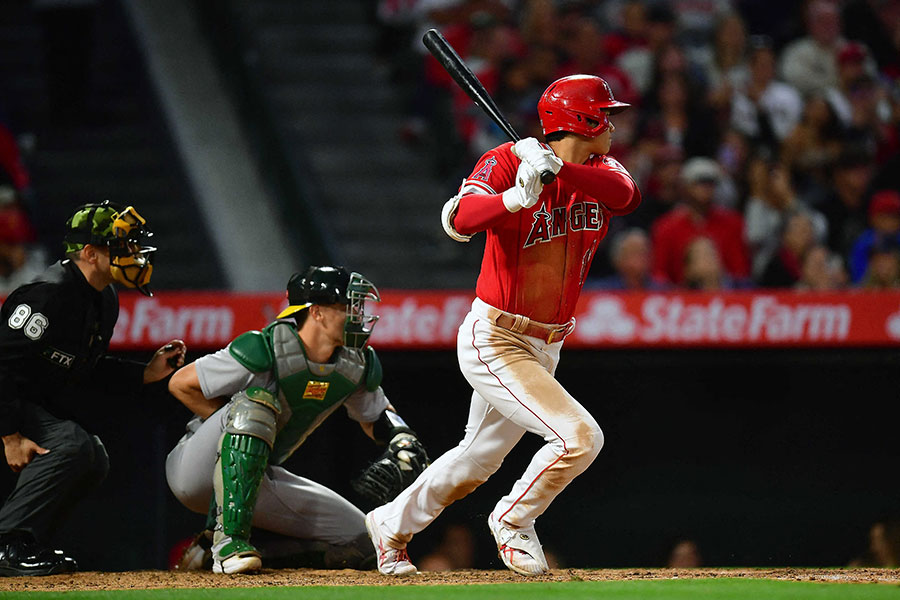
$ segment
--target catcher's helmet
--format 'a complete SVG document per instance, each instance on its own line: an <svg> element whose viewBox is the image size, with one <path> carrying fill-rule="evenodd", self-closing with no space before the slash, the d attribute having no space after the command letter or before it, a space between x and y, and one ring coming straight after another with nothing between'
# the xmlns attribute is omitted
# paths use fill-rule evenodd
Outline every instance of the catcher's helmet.
<svg viewBox="0 0 900 600"><path fill-rule="evenodd" d="M556 80L546 89L538 102L538 111L544 135L559 131L571 132L589 137L594 137L609 129L609 115L618 113L628 108L631 104L616 101L610 88L606 81L600 77L589 75L572 75Z"/></svg>
<svg viewBox="0 0 900 600"><path fill-rule="evenodd" d="M303 273L293 273L287 286L288 307L279 314L277 318L289 317L313 304L327 305L336 304L344 304L348 308L344 331L344 341L346 346L356 348L364 347L379 316L365 314L365 300L381 301L377 287L359 273L349 272L344 267L324 266L311 266Z"/></svg>
<svg viewBox="0 0 900 600"><path fill-rule="evenodd" d="M130 288L136 288L149 297L153 295L147 287L153 271L152 258L156 248L146 244L146 240L154 234L146 225L146 220L131 206L123 208L106 200L100 204L94 203L81 205L67 221L64 241L65 253L77 252L87 244L109 248L111 274L114 280Z"/></svg>

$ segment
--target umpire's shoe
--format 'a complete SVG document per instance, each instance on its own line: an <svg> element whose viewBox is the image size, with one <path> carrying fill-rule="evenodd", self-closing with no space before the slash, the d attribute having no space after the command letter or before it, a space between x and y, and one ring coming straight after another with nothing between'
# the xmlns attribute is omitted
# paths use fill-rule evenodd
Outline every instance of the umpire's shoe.
<svg viewBox="0 0 900 600"><path fill-rule="evenodd" d="M77 562L59 550L54 550L38 544L30 533L24 532L11 532L0 535L0 576L40 576L77 571Z"/></svg>

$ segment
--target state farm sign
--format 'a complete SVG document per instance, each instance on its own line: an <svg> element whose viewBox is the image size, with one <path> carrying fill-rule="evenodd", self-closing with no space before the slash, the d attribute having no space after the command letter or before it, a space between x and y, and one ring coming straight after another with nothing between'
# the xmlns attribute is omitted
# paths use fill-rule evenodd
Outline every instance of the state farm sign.
<svg viewBox="0 0 900 600"><path fill-rule="evenodd" d="M584 292L576 310L577 329L566 339L566 348L666 347L881 347L900 346L900 293L855 292L819 294L784 291L771 293L743 292L716 294L684 292L662 293L618 293ZM266 326L285 305L284 293L239 294L224 292L162 292L150 299L127 291L121 295L121 312L112 343L119 349L152 349L174 338L182 338L195 350L211 350L223 347L241 332ZM473 300L472 292L387 290L382 293L382 302L371 306L381 317L372 336L372 344L381 350L455 349L456 333Z"/></svg>
<svg viewBox="0 0 900 600"><path fill-rule="evenodd" d="M614 296L597 296L589 299L574 334L580 342L591 344L605 343L620 344L742 344L757 345L841 343L849 339L853 311L847 302L803 302L792 296L790 303L771 295L695 297L678 295L651 295L626 305L626 299Z"/></svg>
<svg viewBox="0 0 900 600"><path fill-rule="evenodd" d="M110 347L125 348L156 348L172 339L183 339L192 348L216 349L223 347L235 337L247 330L262 328L275 317L286 304L283 294L241 294L225 292L167 292L163 291L150 298L131 292L120 293L120 312Z"/></svg>

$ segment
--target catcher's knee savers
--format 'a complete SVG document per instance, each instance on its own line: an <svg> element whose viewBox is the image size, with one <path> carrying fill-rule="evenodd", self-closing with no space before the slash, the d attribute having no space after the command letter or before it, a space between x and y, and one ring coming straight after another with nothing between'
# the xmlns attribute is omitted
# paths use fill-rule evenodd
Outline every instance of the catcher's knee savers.
<svg viewBox="0 0 900 600"><path fill-rule="evenodd" d="M257 387L252 387L233 395L226 421L225 432L240 435L249 435L263 440L272 449L276 435L277 418L281 413L281 406L277 397L265 389Z"/></svg>

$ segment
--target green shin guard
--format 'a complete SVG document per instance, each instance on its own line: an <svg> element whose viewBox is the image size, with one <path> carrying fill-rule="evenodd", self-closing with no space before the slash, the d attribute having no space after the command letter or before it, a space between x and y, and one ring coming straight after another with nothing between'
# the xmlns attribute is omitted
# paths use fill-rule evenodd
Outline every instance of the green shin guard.
<svg viewBox="0 0 900 600"><path fill-rule="evenodd" d="M222 558L238 553L256 551L248 542L251 530L251 523L259 488L270 453L270 447L264 440L250 435L235 434L226 432L222 436L221 451L216 465L214 481L215 485L216 521L214 545L219 546L217 554ZM220 546L227 538L232 538L224 546Z"/></svg>

